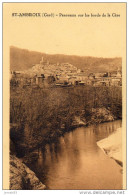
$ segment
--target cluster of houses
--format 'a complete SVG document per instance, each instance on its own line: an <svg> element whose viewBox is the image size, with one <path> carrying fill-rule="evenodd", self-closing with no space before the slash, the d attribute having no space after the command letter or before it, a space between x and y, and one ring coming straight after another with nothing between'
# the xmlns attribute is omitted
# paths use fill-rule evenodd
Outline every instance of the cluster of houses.
<svg viewBox="0 0 129 195"><path fill-rule="evenodd" d="M118 70L114 72L98 73L91 73L88 75L80 69L69 63L62 63L52 64L48 62L50 61L44 61L43 56L42 59L39 64L35 64L32 68L26 71L12 71L11 74L11 82L15 85L19 85L28 86L32 85L33 86L37 86L42 87L50 85L50 84L58 87L59 86L63 86L61 87L68 86L84 85L99 86L122 86L122 75L121 70Z"/></svg>

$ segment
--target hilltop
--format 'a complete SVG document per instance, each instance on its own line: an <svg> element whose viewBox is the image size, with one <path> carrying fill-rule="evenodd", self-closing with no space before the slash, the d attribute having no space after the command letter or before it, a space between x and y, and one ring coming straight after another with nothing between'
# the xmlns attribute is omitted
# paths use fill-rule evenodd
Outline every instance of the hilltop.
<svg viewBox="0 0 129 195"><path fill-rule="evenodd" d="M32 67L34 64L38 64L40 61L42 56L45 58L43 59L49 60L49 62L53 64L58 63L63 63L68 62L72 64L78 68L81 69L87 73L94 72L106 72L110 71L111 72L116 71L119 67L121 70L122 64L122 59L121 57L113 58L104 58L81 56L72 55L56 54L48 54L34 51L30 51L26 49L22 49L12 46L10 48L10 69L14 71L17 70L26 70L32 68Z"/></svg>

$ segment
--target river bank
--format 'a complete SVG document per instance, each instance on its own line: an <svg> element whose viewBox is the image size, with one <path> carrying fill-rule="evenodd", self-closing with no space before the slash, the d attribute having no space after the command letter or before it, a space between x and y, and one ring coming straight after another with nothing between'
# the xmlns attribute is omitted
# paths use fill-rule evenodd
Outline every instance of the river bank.
<svg viewBox="0 0 129 195"><path fill-rule="evenodd" d="M33 152L34 150L40 148L38 147L44 146L49 143L55 142L59 137L64 135L67 132L73 131L75 129L82 126L86 127L90 125L100 124L101 123L113 121L117 118L115 117L114 117L110 111L105 108L99 108L95 109L92 109L90 115L91 113L91 117L90 119L86 119L83 117L77 116L73 117L72 122L68 127L67 129L64 123L60 127L53 131L49 130L44 134L36 135L37 134L33 135L31 133L31 128L29 131L28 127L23 128L25 129L19 128L16 124L12 125L10 131L12 143L11 148L11 152L14 153L14 151L19 158L24 157L25 161L26 162L32 160L34 155L34 159L36 158L36 154L34 153L33 155ZM24 134L21 138L21 131L23 132L24 130ZM28 158L28 156L30 157L31 155L31 158ZM13 144L13 148L12 146Z"/></svg>
<svg viewBox="0 0 129 195"><path fill-rule="evenodd" d="M119 128L115 131L117 132L115 132L106 138L98 142L97 143L97 144L108 156L116 161L119 165L123 166L122 153L122 128Z"/></svg>

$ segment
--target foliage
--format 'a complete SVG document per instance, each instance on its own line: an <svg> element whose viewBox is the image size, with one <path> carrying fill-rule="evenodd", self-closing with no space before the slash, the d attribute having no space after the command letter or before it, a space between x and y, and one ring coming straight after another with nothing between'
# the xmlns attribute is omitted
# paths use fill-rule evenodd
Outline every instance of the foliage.
<svg viewBox="0 0 129 195"><path fill-rule="evenodd" d="M29 87L24 89L19 87L11 87L10 92L10 117L11 129L10 134L13 141L19 145L24 145L28 147L33 147L38 144L44 140L50 140L57 135L62 134L66 131L70 130L75 119L75 116L82 118L89 124L91 122L92 114L92 109L101 108L105 108L113 114L116 119L122 117L122 96L120 87L101 87L81 86L76 87L66 88L46 88L42 89L38 88L33 88Z"/></svg>

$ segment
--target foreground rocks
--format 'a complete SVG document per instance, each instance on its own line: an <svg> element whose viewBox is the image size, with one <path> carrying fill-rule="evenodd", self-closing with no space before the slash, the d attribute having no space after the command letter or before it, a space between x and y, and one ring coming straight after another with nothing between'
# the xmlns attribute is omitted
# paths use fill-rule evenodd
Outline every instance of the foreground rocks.
<svg viewBox="0 0 129 195"><path fill-rule="evenodd" d="M28 168L23 162L22 164L22 161L13 155L11 155L10 158L10 190L44 190L46 187L43 183L42 184L36 176L35 173Z"/></svg>
<svg viewBox="0 0 129 195"><path fill-rule="evenodd" d="M97 143L97 144L109 157L114 159L118 164L122 166L123 165L122 154L122 132L121 128L118 128L117 131L108 137L98 142Z"/></svg>

